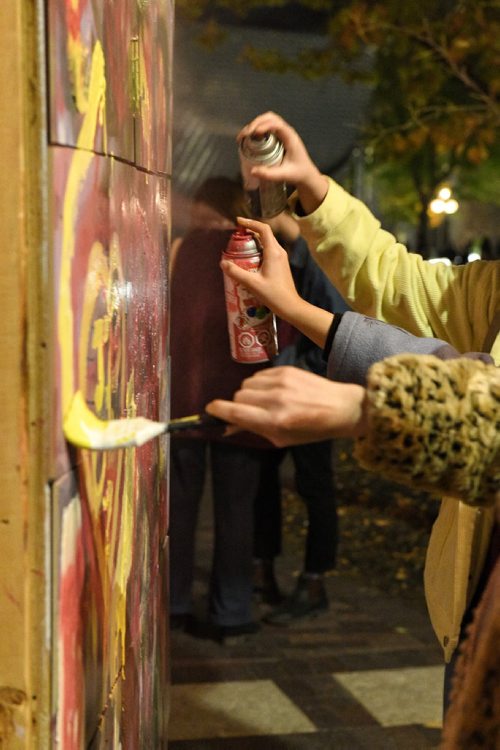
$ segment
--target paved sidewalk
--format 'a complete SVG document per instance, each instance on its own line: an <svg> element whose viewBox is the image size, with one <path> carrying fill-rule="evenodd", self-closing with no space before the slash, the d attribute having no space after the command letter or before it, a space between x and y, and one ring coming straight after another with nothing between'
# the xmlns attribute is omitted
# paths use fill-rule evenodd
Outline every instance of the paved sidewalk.
<svg viewBox="0 0 500 750"><path fill-rule="evenodd" d="M443 666L442 655L430 626L421 591L406 599L381 591L376 582L342 573L327 578L331 609L320 617L283 628L264 624L256 635L241 637L223 645L175 631L171 637L172 669L171 718L169 732L169 750L368 750L424 750L439 746ZM203 616L211 550L211 505L206 499L200 521L196 597L199 614ZM278 579L285 593L292 590L301 563L296 550L301 549L301 540L285 538L285 550L277 565ZM267 610L256 604L256 619Z"/></svg>

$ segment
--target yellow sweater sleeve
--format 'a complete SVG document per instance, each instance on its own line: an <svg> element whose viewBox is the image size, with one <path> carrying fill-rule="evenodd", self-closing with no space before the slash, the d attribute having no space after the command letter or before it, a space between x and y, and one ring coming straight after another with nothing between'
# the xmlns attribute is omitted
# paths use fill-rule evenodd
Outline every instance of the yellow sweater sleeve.
<svg viewBox="0 0 500 750"><path fill-rule="evenodd" d="M402 327L416 335L441 337L462 352L482 350L484 340L496 310L500 308L500 261L478 261L461 266L447 266L441 263L431 264L416 253L411 253L388 232L382 229L379 222L362 202L353 197L331 179L328 192L321 206L312 214L305 216L295 215L312 254L320 266L354 310ZM295 194L291 199L292 210L297 199Z"/></svg>
<svg viewBox="0 0 500 750"><path fill-rule="evenodd" d="M404 354L382 360L370 368L367 381L368 429L366 436L355 441L355 456L362 466L400 482L435 492L441 492L458 498L469 504L492 504L500 487L500 369L477 360L462 358L443 361L431 355Z"/></svg>

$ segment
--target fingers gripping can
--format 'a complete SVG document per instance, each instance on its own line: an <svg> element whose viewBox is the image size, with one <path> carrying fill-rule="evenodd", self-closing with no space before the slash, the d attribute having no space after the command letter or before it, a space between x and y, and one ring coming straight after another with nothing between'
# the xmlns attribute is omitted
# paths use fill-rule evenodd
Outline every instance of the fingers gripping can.
<svg viewBox="0 0 500 750"><path fill-rule="evenodd" d="M268 133L263 136L248 136L241 141L239 149L243 183L251 215L256 218L270 218L282 212L286 206L287 200L286 183L282 181L274 182L257 178L250 174L253 166L273 166L281 163L284 155L284 146L273 133Z"/></svg>
<svg viewBox="0 0 500 750"><path fill-rule="evenodd" d="M268 308L260 303L250 291L224 274L224 283L231 356L236 362L251 364L269 361L277 354L277 333L275 316ZM252 234L244 229L237 229L232 235L222 257L249 271L257 271L261 264L262 254Z"/></svg>

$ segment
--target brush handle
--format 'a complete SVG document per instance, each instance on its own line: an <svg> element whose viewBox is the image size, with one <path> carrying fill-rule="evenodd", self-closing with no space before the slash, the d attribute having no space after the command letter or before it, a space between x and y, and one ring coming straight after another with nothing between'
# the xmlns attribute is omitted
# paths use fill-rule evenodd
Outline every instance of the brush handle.
<svg viewBox="0 0 500 750"><path fill-rule="evenodd" d="M170 433L184 430L193 429L206 428L218 426L222 427L228 425L225 421L205 413L201 414L197 414L179 418L169 421L167 427L166 431Z"/></svg>

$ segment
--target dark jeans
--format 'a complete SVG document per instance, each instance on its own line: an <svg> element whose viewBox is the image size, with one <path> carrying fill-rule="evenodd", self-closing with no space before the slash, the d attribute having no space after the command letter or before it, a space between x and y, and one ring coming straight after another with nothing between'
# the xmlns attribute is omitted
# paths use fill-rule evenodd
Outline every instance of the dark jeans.
<svg viewBox="0 0 500 750"><path fill-rule="evenodd" d="M219 625L238 625L252 621L252 571L253 505L258 485L263 451L220 442L184 439L172 439L171 444L170 487L170 598L172 615L191 612L197 518L203 490L208 459L210 463L213 491L214 537L213 557L209 588L209 614L212 622Z"/></svg>
<svg viewBox="0 0 500 750"><path fill-rule="evenodd" d="M254 554L255 558L272 559L281 552L281 488L279 469L287 451L291 452L295 470L296 490L306 504L308 521L304 566L304 572L321 574L333 568L335 564L338 539L338 527L335 492L333 478L332 449L332 441L322 441L288 448L268 451L264 459L262 474L255 504L254 543Z"/></svg>

